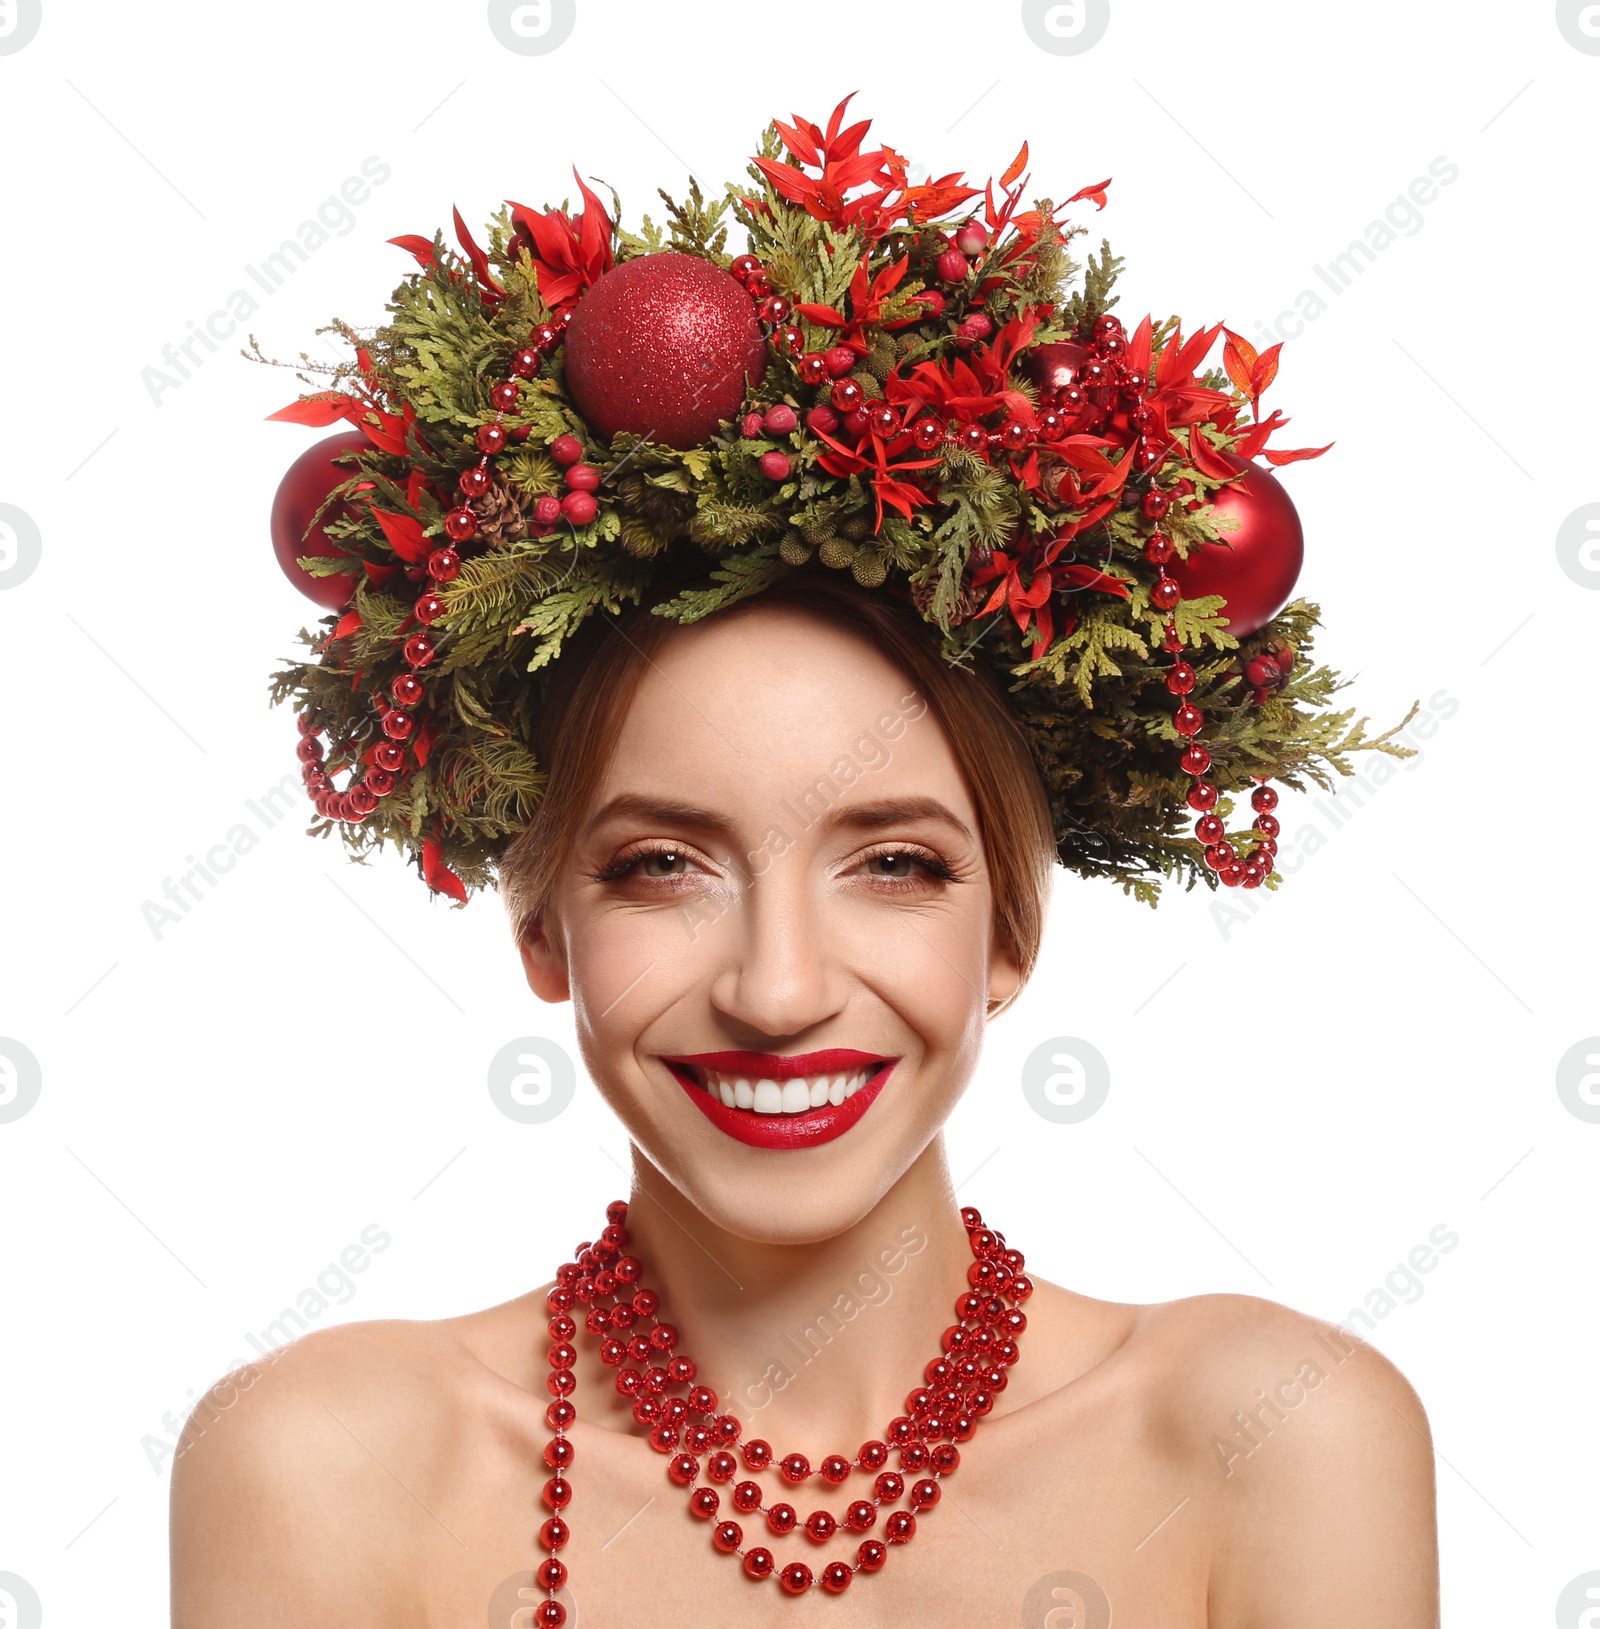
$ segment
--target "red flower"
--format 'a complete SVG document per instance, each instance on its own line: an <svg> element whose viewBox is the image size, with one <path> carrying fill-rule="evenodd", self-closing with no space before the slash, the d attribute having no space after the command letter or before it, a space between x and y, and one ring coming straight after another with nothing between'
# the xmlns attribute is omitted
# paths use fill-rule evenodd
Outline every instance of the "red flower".
<svg viewBox="0 0 1600 1629"><path fill-rule="evenodd" d="M513 254L526 249L533 259L541 298L552 311L571 303L613 265L611 220L597 197L573 171L586 206L575 222L559 209L540 212L508 200L517 229L509 243Z"/></svg>

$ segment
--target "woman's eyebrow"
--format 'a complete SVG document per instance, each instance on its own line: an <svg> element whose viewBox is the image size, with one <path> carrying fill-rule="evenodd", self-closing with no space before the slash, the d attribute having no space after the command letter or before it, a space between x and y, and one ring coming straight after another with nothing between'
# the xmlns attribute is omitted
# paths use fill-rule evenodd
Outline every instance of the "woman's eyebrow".
<svg viewBox="0 0 1600 1629"><path fill-rule="evenodd" d="M931 820L946 825L970 841L977 841L972 830L939 799L921 794L884 798L866 802L830 803L822 810L814 806L818 788L812 786L787 801L791 815L803 816L801 824L808 827L820 818L825 826L870 830L921 820ZM609 819L621 816L640 818L672 826L707 830L726 835L733 833L733 822L713 811L673 799L638 793L623 793L607 801L586 824L585 831L592 830Z"/></svg>

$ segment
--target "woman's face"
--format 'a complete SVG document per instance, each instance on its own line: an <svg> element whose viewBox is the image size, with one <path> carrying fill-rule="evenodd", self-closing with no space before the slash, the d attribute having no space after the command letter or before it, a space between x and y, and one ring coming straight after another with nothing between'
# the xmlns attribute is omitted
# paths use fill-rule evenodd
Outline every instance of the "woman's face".
<svg viewBox="0 0 1600 1629"><path fill-rule="evenodd" d="M753 605L670 632L644 671L615 750L542 924L523 949L531 986L547 1000L573 999L580 1046L591 1074L641 1150L716 1224L742 1237L799 1244L834 1235L869 1211L930 1142L973 1073L989 1001L1008 997L1020 983L1016 961L993 943L991 891L973 804L947 738L908 677L858 634L795 606Z"/></svg>

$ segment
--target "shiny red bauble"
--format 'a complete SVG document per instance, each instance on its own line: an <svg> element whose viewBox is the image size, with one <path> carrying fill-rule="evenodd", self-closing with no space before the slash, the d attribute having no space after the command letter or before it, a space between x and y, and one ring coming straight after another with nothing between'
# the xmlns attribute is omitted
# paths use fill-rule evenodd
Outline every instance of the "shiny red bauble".
<svg viewBox="0 0 1600 1629"><path fill-rule="evenodd" d="M1082 346L1071 342L1063 341L1035 346L1025 352L1021 360L1023 369L1027 376L1041 391L1060 392L1075 383L1083 366L1088 359L1088 351Z"/></svg>
<svg viewBox="0 0 1600 1629"><path fill-rule="evenodd" d="M1226 452L1219 455L1243 477L1219 490L1212 497L1216 517L1236 517L1238 529L1223 534L1223 542L1193 548L1187 561L1171 560L1166 569L1178 583L1185 600L1219 593L1227 600L1221 614L1227 621L1227 631L1235 638L1247 637L1262 628L1280 612L1291 596L1303 562L1303 530L1297 513L1283 485L1265 468Z"/></svg>
<svg viewBox="0 0 1600 1629"><path fill-rule="evenodd" d="M749 292L723 270L693 255L662 251L627 261L601 276L579 300L565 338L566 388L586 421L605 438L627 431L681 450L699 446L736 415L751 385L763 378L766 344Z"/></svg>
<svg viewBox="0 0 1600 1629"><path fill-rule="evenodd" d="M324 524L352 516L351 506L343 501L328 511L323 523L312 526L313 517L333 488L351 479L357 473L352 466L334 463L336 456L354 451L371 451L371 443L362 432L345 432L322 439L304 451L287 469L272 503L270 526L274 554L287 577L302 593L327 610L342 610L350 600L355 580L350 575L313 576L298 564L299 558L315 556L346 557L347 552L325 534Z"/></svg>

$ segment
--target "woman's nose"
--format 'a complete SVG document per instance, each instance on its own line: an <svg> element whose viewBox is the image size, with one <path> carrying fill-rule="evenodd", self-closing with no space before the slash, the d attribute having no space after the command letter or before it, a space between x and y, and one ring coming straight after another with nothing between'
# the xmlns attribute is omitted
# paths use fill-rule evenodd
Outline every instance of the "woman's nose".
<svg viewBox="0 0 1600 1629"><path fill-rule="evenodd" d="M779 859L769 871L742 886L710 936L721 964L712 984L711 1003L732 1022L769 1036L798 1036L840 1011L848 998L849 977L824 922L824 913L799 866Z"/></svg>

